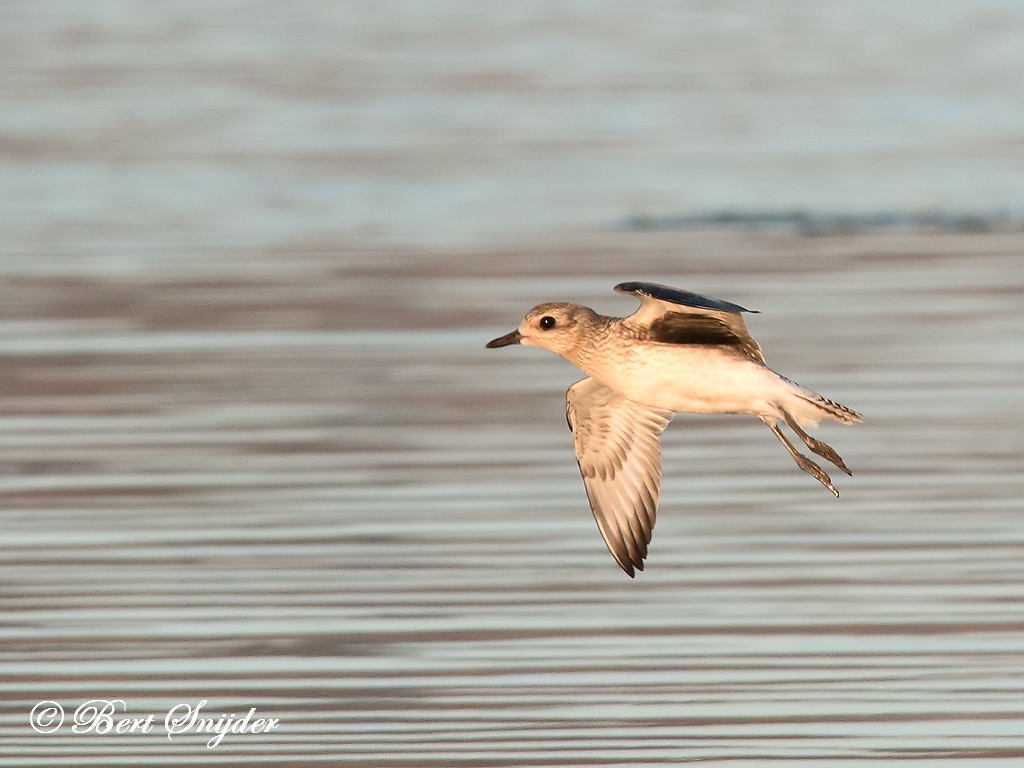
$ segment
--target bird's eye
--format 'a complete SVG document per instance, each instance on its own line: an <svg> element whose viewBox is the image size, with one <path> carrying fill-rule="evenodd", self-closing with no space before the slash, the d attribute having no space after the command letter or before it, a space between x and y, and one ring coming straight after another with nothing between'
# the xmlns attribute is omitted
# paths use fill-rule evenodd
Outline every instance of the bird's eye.
<svg viewBox="0 0 1024 768"><path fill-rule="evenodd" d="M543 316L539 322L541 329L545 330L549 330L555 327L556 321L554 317L548 316Z"/></svg>

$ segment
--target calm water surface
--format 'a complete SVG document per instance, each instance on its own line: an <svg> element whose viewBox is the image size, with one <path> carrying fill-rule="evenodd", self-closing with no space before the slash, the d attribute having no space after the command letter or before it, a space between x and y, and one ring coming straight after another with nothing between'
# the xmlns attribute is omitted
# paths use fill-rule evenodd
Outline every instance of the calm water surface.
<svg viewBox="0 0 1024 768"><path fill-rule="evenodd" d="M68 290L60 279L20 274L4 331L0 565L0 728L3 765L229 763L396 765L646 765L704 759L751 760L1024 759L1024 416L1021 240L1008 236L824 238L600 233L523 250L513 277L488 253L422 257L415 268L379 266L375 276L313 257L244 270L218 263L188 281L168 271L81 279L74 285L80 308L58 301ZM574 369L538 349L482 349L536 301L566 297L625 314L633 302L609 293L616 279L636 274L705 291L763 310L749 322L772 365L866 414L865 425L822 429L854 470L837 501L795 467L763 425L741 417L679 417L666 433L663 501L647 571L629 581L608 556L588 510L563 419L563 394ZM257 711L282 722L272 733L230 734L212 751L198 733L167 739L162 718L173 706L205 700L214 714ZM120 736L71 733L73 709L94 698L122 699L130 716L157 715L153 733ZM54 735L38 735L28 725L29 710L44 698L64 705L70 720ZM598 243L630 255L620 276L599 267L579 278ZM390 311L362 312L391 300Z"/></svg>

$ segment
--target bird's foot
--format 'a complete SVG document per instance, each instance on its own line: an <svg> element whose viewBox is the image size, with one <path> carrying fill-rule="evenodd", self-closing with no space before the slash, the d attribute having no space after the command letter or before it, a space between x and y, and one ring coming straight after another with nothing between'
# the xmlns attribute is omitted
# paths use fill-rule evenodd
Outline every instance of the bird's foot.
<svg viewBox="0 0 1024 768"><path fill-rule="evenodd" d="M808 436L806 441L807 446L811 451L824 458L833 464L848 475L852 476L852 472L848 469L843 460L832 447L823 442Z"/></svg>
<svg viewBox="0 0 1024 768"><path fill-rule="evenodd" d="M852 472L847 467L842 459L832 447L823 442L812 437L805 431L801 428L794 417L784 409L780 408L786 422L801 439L811 451L829 461L848 475L852 476Z"/></svg>
<svg viewBox="0 0 1024 768"><path fill-rule="evenodd" d="M799 467L804 471L816 479L837 497L839 497L839 492L833 485L829 476L820 466L808 458L798 453L793 457Z"/></svg>

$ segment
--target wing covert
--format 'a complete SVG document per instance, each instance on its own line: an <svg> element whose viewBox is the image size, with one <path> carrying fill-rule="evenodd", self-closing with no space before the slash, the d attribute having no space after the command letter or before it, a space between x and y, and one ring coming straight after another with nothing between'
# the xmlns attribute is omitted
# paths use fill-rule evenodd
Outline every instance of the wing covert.
<svg viewBox="0 0 1024 768"><path fill-rule="evenodd" d="M763 353L747 329L741 313L754 311L729 302L653 283L637 282L625 282L614 287L617 292L633 295L641 301L641 306L623 321L632 326L639 337L644 340L670 344L687 344L730 347L747 358L765 364Z"/></svg>

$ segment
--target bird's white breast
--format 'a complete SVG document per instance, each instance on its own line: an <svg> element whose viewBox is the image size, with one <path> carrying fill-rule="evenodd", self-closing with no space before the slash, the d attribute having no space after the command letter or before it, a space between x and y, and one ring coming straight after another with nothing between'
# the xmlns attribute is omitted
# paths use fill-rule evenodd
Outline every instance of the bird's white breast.
<svg viewBox="0 0 1024 768"><path fill-rule="evenodd" d="M696 345L678 345L633 341L629 343L611 343L613 339L606 339L589 350L582 350L575 364L587 373L635 402L653 407L681 412L704 413L774 413L774 408L770 404L775 399L780 380L772 371L723 347Z"/></svg>

